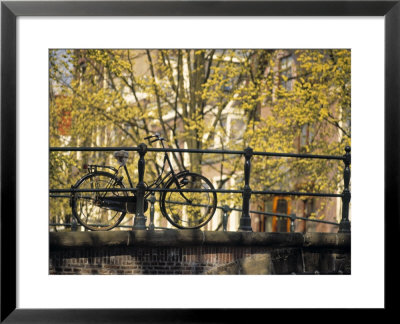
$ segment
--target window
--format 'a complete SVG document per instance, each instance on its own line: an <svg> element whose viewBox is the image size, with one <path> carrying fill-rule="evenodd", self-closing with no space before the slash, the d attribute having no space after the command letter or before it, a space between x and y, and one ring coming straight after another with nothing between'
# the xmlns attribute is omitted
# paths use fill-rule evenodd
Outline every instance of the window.
<svg viewBox="0 0 400 324"><path fill-rule="evenodd" d="M275 226L273 226L273 231L276 232L288 232L288 218L284 217L273 217L275 218L275 222L273 222ZM282 198L278 198L274 204L275 206L274 211L275 213L284 214L288 214L288 202L286 199Z"/></svg>
<svg viewBox="0 0 400 324"><path fill-rule="evenodd" d="M265 232L290 232L290 218L286 217L266 216L261 218L260 231ZM292 202L290 197L276 196L271 199L264 200L264 211L269 212L281 214L290 215Z"/></svg>
<svg viewBox="0 0 400 324"><path fill-rule="evenodd" d="M272 232L272 217L263 215L262 214L261 221L260 231L265 232ZM266 198L268 199L264 201L264 212L272 212L273 208L273 199L271 198Z"/></svg>
<svg viewBox="0 0 400 324"><path fill-rule="evenodd" d="M289 91L293 89L293 72L294 60L293 55L289 55L280 59L280 83L282 87Z"/></svg>

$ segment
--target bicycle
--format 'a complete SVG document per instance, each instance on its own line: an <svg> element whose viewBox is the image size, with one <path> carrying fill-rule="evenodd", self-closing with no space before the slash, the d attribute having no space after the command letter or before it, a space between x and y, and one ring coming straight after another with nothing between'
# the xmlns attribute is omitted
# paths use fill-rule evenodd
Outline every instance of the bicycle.
<svg viewBox="0 0 400 324"><path fill-rule="evenodd" d="M102 165L90 165L86 166L88 173L77 181L72 187L70 202L72 213L79 223L87 229L94 231L109 230L119 225L127 213L136 213L136 196L134 191L122 191L118 189L126 188L123 182L123 176L119 176L120 168L124 169L131 188L134 188L126 165L129 155L127 151L116 151L113 155L119 163L119 168ZM207 224L215 213L217 202L217 197L212 184L207 178L202 175L185 170L177 173L174 170L169 155L165 151L163 164L156 180L150 185L146 187L144 211L148 209L147 197L155 192L150 189L162 188L171 190L180 189L188 189L188 191L161 191L159 199L161 213L172 225L180 229L197 229ZM159 141L165 150L164 139L157 133L144 138L151 143ZM78 189L95 189L91 192L74 191ZM164 175L166 164L171 169Z"/></svg>

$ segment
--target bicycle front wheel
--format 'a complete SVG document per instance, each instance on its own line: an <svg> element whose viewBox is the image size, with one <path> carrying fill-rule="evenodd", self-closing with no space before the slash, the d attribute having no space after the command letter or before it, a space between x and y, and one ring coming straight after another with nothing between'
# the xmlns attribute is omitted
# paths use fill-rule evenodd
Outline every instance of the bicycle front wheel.
<svg viewBox="0 0 400 324"><path fill-rule="evenodd" d="M113 208L106 208L102 202L109 197L120 197L127 196L127 192L122 192L114 191L110 192L106 191L98 191L94 192L76 192L72 194L71 201L72 213L79 223L86 228L93 231L104 231L112 229L120 223L126 214L126 211ZM120 180L115 176L106 172L96 172L94 173L90 173L79 180L74 187L76 189L113 189L124 188L124 186Z"/></svg>
<svg viewBox="0 0 400 324"><path fill-rule="evenodd" d="M170 179L165 188L170 189L194 189L197 191L191 192L175 192L167 191L162 193L160 201L161 212L168 220L174 226L181 229L194 229L199 228L207 224L215 213L217 202L217 196L215 192L199 190L214 190L212 183L202 175L188 172L180 174Z"/></svg>

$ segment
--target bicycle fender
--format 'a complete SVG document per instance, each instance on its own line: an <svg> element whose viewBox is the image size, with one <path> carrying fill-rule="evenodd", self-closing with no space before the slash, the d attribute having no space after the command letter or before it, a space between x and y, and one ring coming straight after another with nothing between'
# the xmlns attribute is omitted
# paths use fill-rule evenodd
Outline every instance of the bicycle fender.
<svg viewBox="0 0 400 324"><path fill-rule="evenodd" d="M79 186L84 180L93 175L102 175L109 176L114 178L120 182L122 183L121 179L120 179L114 174L108 172L102 171L99 171L95 172L89 173L80 178L72 187L75 188Z"/></svg>
<svg viewBox="0 0 400 324"><path fill-rule="evenodd" d="M171 176L171 177L166 183L164 187L167 188L165 187L169 186L172 181L173 181L172 172L170 171L167 175L167 177ZM186 170L179 172L175 174L176 177L181 176L181 175L191 173L190 171Z"/></svg>

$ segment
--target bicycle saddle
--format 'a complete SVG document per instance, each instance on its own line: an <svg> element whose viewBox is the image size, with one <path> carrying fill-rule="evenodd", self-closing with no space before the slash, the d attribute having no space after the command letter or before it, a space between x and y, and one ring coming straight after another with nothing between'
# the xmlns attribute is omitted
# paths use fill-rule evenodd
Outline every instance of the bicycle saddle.
<svg viewBox="0 0 400 324"><path fill-rule="evenodd" d="M113 154L115 158L116 158L120 165L120 166L124 166L125 165L127 161L129 156L129 152L122 150L121 151L117 151Z"/></svg>

